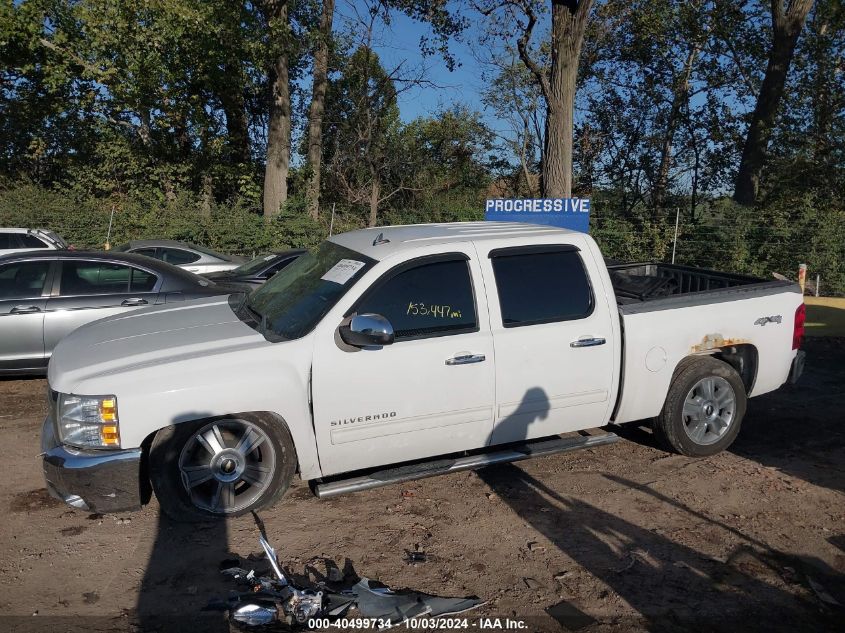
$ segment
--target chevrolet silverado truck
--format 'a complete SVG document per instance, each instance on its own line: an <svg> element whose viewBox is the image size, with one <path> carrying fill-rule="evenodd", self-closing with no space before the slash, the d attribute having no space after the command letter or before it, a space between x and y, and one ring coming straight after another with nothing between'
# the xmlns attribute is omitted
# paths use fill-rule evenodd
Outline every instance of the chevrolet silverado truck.
<svg viewBox="0 0 845 633"><path fill-rule="evenodd" d="M798 285L666 264L607 264L595 242L586 234L545 226L504 223L457 223L375 228L336 235L296 261L246 298L241 295L144 308L83 326L58 344L48 368L50 410L42 428L43 467L49 492L74 507L99 512L138 509L155 494L162 509L174 519L197 520L242 514L280 500L296 473L321 497L417 478L609 443L616 434L584 430L646 420L666 448L688 456L708 456L727 448L739 433L748 397L764 394L798 378L803 366L804 301Z"/></svg>

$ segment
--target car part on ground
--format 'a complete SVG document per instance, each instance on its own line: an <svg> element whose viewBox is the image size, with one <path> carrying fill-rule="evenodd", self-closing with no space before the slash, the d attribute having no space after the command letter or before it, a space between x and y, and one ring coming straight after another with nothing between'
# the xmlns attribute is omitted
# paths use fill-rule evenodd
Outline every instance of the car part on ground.
<svg viewBox="0 0 845 633"><path fill-rule="evenodd" d="M247 571L239 566L223 568L222 573L235 579L239 584L249 587L248 591L230 594L227 600L212 600L207 609L228 611L231 619L245 626L263 626L278 622L290 627L321 628L356 608L361 617L373 621L378 629L389 628L411 619L426 616L436 617L462 613L485 604L479 597L446 598L409 590L393 590L363 576L350 586L332 588L322 581L311 587L297 587L285 574L279 564L277 555L263 531L263 525L256 515L260 533L259 541L275 577L256 575L254 570Z"/></svg>
<svg viewBox="0 0 845 633"><path fill-rule="evenodd" d="M135 253L156 259L185 269L194 273L209 273L234 269L245 263L246 259L240 256L220 253L201 246L189 243L163 239L161 240L134 240L116 247L114 251Z"/></svg>

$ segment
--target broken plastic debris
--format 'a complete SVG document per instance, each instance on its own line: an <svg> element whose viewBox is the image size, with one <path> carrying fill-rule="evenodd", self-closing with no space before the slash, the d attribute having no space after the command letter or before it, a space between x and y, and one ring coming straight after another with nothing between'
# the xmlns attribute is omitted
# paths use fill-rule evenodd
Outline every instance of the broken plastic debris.
<svg viewBox="0 0 845 633"><path fill-rule="evenodd" d="M275 550L266 539L261 523L257 521L261 532L259 540L276 578L257 576L254 570L248 571L237 566L239 561L231 561L234 565L220 571L247 586L251 591L232 593L227 601L216 600L209 603L207 609L228 610L232 619L247 626L263 626L275 621L304 627L314 618L340 618L351 608L357 608L363 618L379 619L395 625L409 619L426 615L441 616L458 614L484 604L475 596L464 598L445 598L405 589L396 591L363 577L350 588L340 592L329 589L322 582L311 588L301 588L294 585L281 570ZM425 552L408 552L409 558L413 555L425 559Z"/></svg>
<svg viewBox="0 0 845 633"><path fill-rule="evenodd" d="M384 586L373 586L372 581L363 577L350 591L356 595L355 602L362 617L389 621L394 625L406 620L424 615L441 616L458 614L480 606L483 602L478 597L456 598L445 598L408 590L394 591Z"/></svg>

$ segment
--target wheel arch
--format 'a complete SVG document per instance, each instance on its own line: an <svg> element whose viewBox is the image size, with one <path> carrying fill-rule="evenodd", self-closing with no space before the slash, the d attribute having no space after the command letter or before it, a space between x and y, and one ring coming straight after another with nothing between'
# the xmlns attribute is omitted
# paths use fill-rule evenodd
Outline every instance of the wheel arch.
<svg viewBox="0 0 845 633"><path fill-rule="evenodd" d="M738 373L746 390L746 394L750 394L756 381L759 364L759 354L757 348L752 344L740 344L715 348L705 353L693 354L683 357L676 365L672 374L672 381L687 364L703 357L712 357L729 365Z"/></svg>

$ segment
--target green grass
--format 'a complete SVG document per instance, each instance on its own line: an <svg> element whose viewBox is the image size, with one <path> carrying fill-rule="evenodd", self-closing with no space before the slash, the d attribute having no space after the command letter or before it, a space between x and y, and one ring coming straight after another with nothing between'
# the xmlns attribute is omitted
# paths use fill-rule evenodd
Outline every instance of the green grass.
<svg viewBox="0 0 845 633"><path fill-rule="evenodd" d="M807 296L805 300L806 308L806 336L814 336L845 337L845 298L819 297L813 297Z"/></svg>

